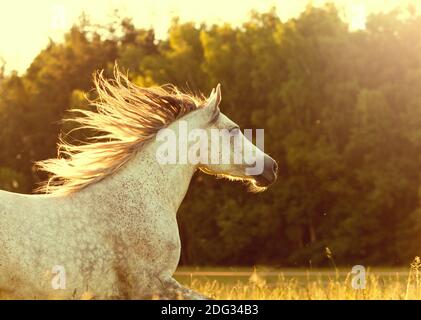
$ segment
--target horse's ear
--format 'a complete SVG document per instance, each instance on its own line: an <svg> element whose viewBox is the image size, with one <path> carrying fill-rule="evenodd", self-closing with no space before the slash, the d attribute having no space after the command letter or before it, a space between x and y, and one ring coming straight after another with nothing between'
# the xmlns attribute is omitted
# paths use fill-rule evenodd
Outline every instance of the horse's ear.
<svg viewBox="0 0 421 320"><path fill-rule="evenodd" d="M220 103L222 98L221 95L221 87L219 83L216 88L217 89L212 89L212 91L209 97L207 106L205 107L212 110L216 110Z"/></svg>

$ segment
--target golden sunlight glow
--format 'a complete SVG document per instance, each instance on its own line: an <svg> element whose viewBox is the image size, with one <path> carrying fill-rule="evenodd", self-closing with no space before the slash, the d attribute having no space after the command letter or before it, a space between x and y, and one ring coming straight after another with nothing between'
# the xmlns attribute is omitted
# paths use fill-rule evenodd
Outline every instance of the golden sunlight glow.
<svg viewBox="0 0 421 320"><path fill-rule="evenodd" d="M350 7L350 13L349 11L350 18L349 25L351 30L365 29L366 20L367 16L366 15L366 10L364 5L360 4L355 4Z"/></svg>
<svg viewBox="0 0 421 320"><path fill-rule="evenodd" d="M133 17L135 24L140 27L154 27L158 37L164 37L172 17L179 16L182 21L189 20L211 22L229 22L237 25L247 18L250 10L265 11L274 6L283 21L300 14L309 2L318 7L329 1L321 0L276 0L235 0L231 1L221 0L204 1L188 0L89 0L41 0L37 1L21 0L3 0L0 4L0 57L6 60L6 69L10 71L15 69L23 73L39 51L46 46L50 38L54 40L60 40L62 36L83 12L87 13L94 22L103 23L109 20L113 12L117 8L121 15ZM367 1L331 0L343 13L344 18L349 21L351 29L360 29L365 27L366 14L381 11L387 11L398 6L405 7L411 3L419 7L421 1L407 0L373 0Z"/></svg>

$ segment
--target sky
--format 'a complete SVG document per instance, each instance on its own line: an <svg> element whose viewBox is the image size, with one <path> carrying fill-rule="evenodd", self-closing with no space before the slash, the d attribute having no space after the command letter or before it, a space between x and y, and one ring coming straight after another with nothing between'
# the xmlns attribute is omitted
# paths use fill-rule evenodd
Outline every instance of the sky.
<svg viewBox="0 0 421 320"><path fill-rule="evenodd" d="M284 21L298 16L306 7L309 0L140 0L0 0L0 60L6 61L6 71L17 70L20 74L26 71L35 56L47 45L50 37L55 41L60 41L65 33L84 11L94 23L106 23L110 18L113 12L117 8L122 16L132 17L136 27L152 27L156 30L158 38L164 38L172 17L179 16L181 21L192 21L214 23L229 22L236 25L240 24L247 19L251 10L266 11L276 5L278 15ZM330 0L341 10L344 17L350 23L350 27L354 29L364 28L366 16L371 13L390 10L399 6L405 7L411 3L416 5L417 9L421 8L421 0ZM328 1L322 0L314 0L310 2L317 7Z"/></svg>

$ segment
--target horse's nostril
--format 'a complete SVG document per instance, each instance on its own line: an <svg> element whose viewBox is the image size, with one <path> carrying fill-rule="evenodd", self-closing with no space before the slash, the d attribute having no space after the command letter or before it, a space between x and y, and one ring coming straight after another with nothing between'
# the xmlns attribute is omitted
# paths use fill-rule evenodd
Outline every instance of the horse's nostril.
<svg viewBox="0 0 421 320"><path fill-rule="evenodd" d="M276 161L273 161L273 165L272 169L275 174L276 174L278 170L278 166Z"/></svg>

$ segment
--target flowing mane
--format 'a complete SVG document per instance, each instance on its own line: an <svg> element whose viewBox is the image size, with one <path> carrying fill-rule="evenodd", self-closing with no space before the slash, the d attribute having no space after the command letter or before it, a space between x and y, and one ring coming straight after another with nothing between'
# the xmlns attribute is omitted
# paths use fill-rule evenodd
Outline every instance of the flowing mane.
<svg viewBox="0 0 421 320"><path fill-rule="evenodd" d="M97 132L98 136L90 137L88 142L81 144L73 144L60 138L57 158L37 162L36 165L40 170L48 172L51 176L36 190L39 192L59 194L67 194L75 192L112 174L124 165L146 141L154 137L159 130L167 126L176 120L203 105L204 99L196 96L180 92L175 86L169 85L160 87L144 88L138 86L129 81L116 67L114 73L114 79L105 79L102 71L95 74L94 81L97 98L90 102L96 111L76 109L70 110L80 114L80 116L64 120L73 122L77 124L77 129L89 129Z"/></svg>

